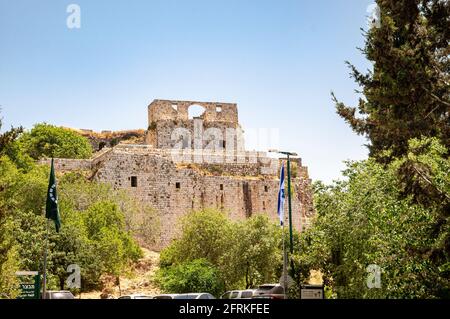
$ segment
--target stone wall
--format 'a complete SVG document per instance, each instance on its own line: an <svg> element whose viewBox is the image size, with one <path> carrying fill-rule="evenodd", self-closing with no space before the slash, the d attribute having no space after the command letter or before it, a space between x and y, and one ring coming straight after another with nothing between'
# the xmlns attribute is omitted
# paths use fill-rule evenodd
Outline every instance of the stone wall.
<svg viewBox="0 0 450 319"><path fill-rule="evenodd" d="M197 149L201 148L218 149L228 148L245 150L242 128L238 125L230 122L208 122L198 119L185 121L177 120L170 120L160 121L155 124L149 126L147 134L147 144L153 145L157 148L167 149L180 148Z"/></svg>
<svg viewBox="0 0 450 319"><path fill-rule="evenodd" d="M243 219L255 214L266 214L277 221L277 204L279 181L276 176L270 175L257 177L241 176L218 176L208 175L193 167L180 167L169 158L166 153L157 154L157 152L132 151L118 147L109 154L108 158L97 172L96 179L100 181L109 183L118 189L125 189L135 198L156 208L160 215L161 225L160 244L154 248L159 249L166 246L178 233L177 227L179 219L190 211L205 208L212 208L225 210L234 219ZM293 226L300 231L303 225L313 214L309 179L297 178L293 180L294 193L293 201ZM132 181L133 177L137 179L137 185L133 188Z"/></svg>
<svg viewBox="0 0 450 319"><path fill-rule="evenodd" d="M195 105L203 107L206 111L199 117L208 123L208 121L227 122L238 124L238 117L237 104L232 103L212 102L188 101L166 100L154 100L148 107L149 125L154 122L173 120L185 121L189 120L189 108Z"/></svg>
<svg viewBox="0 0 450 319"><path fill-rule="evenodd" d="M78 130L78 132L89 140L95 152L102 150L105 147L113 147L119 144L124 142L134 144L144 144L146 139L146 131L142 130L111 131L95 132L91 130Z"/></svg>
<svg viewBox="0 0 450 319"><path fill-rule="evenodd" d="M214 148L218 147L223 148L244 149L242 130L238 122L237 104L213 102L178 101L158 100L154 100L149 107L149 125L146 139L146 143L157 148L171 149L172 148L203 148L207 147ZM193 105L204 107L204 112L199 116L194 118L190 118L188 112Z"/></svg>
<svg viewBox="0 0 450 319"><path fill-rule="evenodd" d="M277 205L279 182L277 175L278 169L277 165L274 174L261 174L261 157L257 163L219 165L223 170L214 175L207 169L209 164L200 165L181 163L177 163L172 160L172 152L168 150L158 150L147 146L129 145L120 145L99 153L91 160L79 160L55 159L55 169L61 172L77 170L92 170L96 181L108 183L116 189L125 190L138 201L150 205L158 211L161 222L160 241L153 249L160 249L168 245L172 239L176 237L179 231L177 227L180 218L191 211L206 208L212 208L226 211L232 219L241 220L256 214L267 214L273 221L278 221L277 210ZM302 175L293 180L293 224L295 229L301 230L308 224L313 214L311 190L311 180ZM137 181L137 185L131 185L134 177ZM247 156L256 155L248 152ZM49 160L41 162L49 164Z"/></svg>
<svg viewBox="0 0 450 319"><path fill-rule="evenodd" d="M126 190L137 201L155 208L159 214L161 224L160 241L153 249L161 249L168 245L179 233L178 227L180 218L191 211L207 208L212 208L226 211L234 220L241 220L256 214L265 214L275 221L278 221L277 208L279 181L278 177L280 160L269 158L265 152L246 152L242 137L238 134L231 140L226 140L227 130L242 132L238 120L237 105L229 103L156 100L149 105L149 127L142 145L124 144L104 148L89 160L54 159L56 170L61 172L79 170L90 170L92 178L98 181L108 183L116 189ZM293 190L293 227L300 231L309 224L314 213L313 209L311 184L306 167L302 166L301 159L293 159L296 175L292 180ZM189 142L180 149L176 147L177 141L173 137L173 133L176 128L182 128L191 134ZM211 139L205 138L204 132L213 129L223 135L219 139L218 147L209 147L211 140L217 142L217 138ZM194 105L200 105L206 110L197 119L189 119L188 114L189 108ZM49 159L41 162L49 165Z"/></svg>
<svg viewBox="0 0 450 319"><path fill-rule="evenodd" d="M54 166L56 171L61 172L66 172L82 170L91 170L92 168L92 160L90 159L83 160L77 159L55 159L54 162ZM51 161L51 159L41 159L38 164L45 165L50 165Z"/></svg>

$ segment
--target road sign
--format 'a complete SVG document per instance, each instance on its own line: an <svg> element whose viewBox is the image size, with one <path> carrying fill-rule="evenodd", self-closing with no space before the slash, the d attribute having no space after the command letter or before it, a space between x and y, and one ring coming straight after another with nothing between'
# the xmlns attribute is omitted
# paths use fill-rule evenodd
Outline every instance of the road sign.
<svg viewBox="0 0 450 319"><path fill-rule="evenodd" d="M18 271L17 273L16 271L16 276L37 276L39 273L36 271Z"/></svg>
<svg viewBox="0 0 450 319"><path fill-rule="evenodd" d="M35 285L33 284L21 284L19 285L21 292L19 298L22 299L36 299L35 296Z"/></svg>
<svg viewBox="0 0 450 319"><path fill-rule="evenodd" d="M20 277L27 277L29 278L22 279L22 283L19 284L20 294L17 299L39 299L40 297L40 275L36 272L17 272L16 275Z"/></svg>
<svg viewBox="0 0 450 319"><path fill-rule="evenodd" d="M301 293L301 299L325 299L324 292L324 286L302 286Z"/></svg>

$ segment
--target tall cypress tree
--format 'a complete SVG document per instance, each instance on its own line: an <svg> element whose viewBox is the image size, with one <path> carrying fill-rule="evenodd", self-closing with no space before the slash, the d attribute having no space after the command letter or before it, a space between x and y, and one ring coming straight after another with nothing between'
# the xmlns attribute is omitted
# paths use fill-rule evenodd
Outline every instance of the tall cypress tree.
<svg viewBox="0 0 450 319"><path fill-rule="evenodd" d="M338 114L348 122L354 131L368 138L370 155L380 163L387 164L400 157L404 163L398 169L398 185L402 195L412 198L414 202L435 213L434 224L427 239L430 247L424 251L411 247L407 248L410 253L430 260L441 270L433 282L429 283L434 295L449 298L450 294L448 283L450 278L450 197L447 171L439 171L449 159L450 143L450 46L450 2L446 0L376 0L381 18L365 33L366 41L362 51L373 65L373 69L363 73L350 63L351 75L362 89L358 107L350 107L341 102L333 95ZM421 161L419 157L430 152L434 142L431 138L436 138L447 150L435 154L434 163ZM425 138L421 144L411 148L409 144L413 138Z"/></svg>
<svg viewBox="0 0 450 319"><path fill-rule="evenodd" d="M366 136L369 140L370 155L385 164L406 153L410 138L431 137L438 137L443 145L450 148L450 116L449 75L450 63L449 59L450 49L448 43L450 39L450 2L441 0L377 0L381 18L375 26L364 32L366 38L365 45L362 51L373 64L373 69L364 73L357 70L355 66L348 62L352 76L362 89L365 98L361 98L357 107L350 107L337 100L333 93L338 114L348 122L355 132Z"/></svg>

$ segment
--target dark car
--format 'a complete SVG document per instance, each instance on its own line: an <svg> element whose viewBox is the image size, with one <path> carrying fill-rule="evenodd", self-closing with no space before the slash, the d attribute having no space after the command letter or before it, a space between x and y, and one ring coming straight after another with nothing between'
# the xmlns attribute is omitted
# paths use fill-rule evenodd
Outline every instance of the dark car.
<svg viewBox="0 0 450 319"><path fill-rule="evenodd" d="M284 289L280 284L266 284L258 287L253 296L253 299L286 299L286 297Z"/></svg>

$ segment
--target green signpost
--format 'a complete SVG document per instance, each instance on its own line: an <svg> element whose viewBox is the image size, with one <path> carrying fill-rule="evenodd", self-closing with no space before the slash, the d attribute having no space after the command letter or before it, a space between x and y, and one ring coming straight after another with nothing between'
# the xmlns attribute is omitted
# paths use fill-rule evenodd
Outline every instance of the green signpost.
<svg viewBox="0 0 450 319"><path fill-rule="evenodd" d="M21 271L23 272L17 272L16 275L26 279L23 279L19 286L20 290L20 294L17 299L40 299L41 279L39 273L37 272Z"/></svg>

